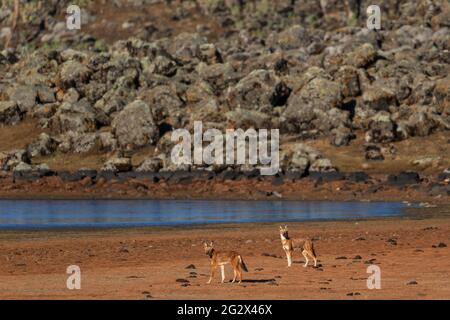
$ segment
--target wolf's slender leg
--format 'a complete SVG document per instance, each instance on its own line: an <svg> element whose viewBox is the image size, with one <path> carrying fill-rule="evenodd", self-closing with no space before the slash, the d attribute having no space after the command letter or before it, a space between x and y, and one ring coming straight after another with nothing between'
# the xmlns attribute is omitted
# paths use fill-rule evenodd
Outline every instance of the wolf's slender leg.
<svg viewBox="0 0 450 320"><path fill-rule="evenodd" d="M215 270L215 266L211 266L210 277L208 282L206 283L209 284L210 284L214 276Z"/></svg>
<svg viewBox="0 0 450 320"><path fill-rule="evenodd" d="M314 256L312 256L314 261L314 267L318 266L317 265L317 258Z"/></svg>
<svg viewBox="0 0 450 320"><path fill-rule="evenodd" d="M239 282L238 281L239 285L242 281L242 272L238 267L237 272L238 270Z"/></svg>
<svg viewBox="0 0 450 320"><path fill-rule="evenodd" d="M221 278L222 278L221 282L224 283L225 276L224 265L222 265L220 266L221 272Z"/></svg>
<svg viewBox="0 0 450 320"><path fill-rule="evenodd" d="M288 263L288 267L290 267L292 263L292 253L288 251L286 251L286 254Z"/></svg>
<svg viewBox="0 0 450 320"><path fill-rule="evenodd" d="M318 266L317 265L317 259L315 255L310 251L307 252L307 254L311 257L309 258L313 259L314 263L314 267Z"/></svg>
<svg viewBox="0 0 450 320"><path fill-rule="evenodd" d="M304 265L304 267L307 267L309 260L307 256L307 252L304 250L303 252L302 250L302 255L303 255L306 261Z"/></svg>
<svg viewBox="0 0 450 320"><path fill-rule="evenodd" d="M239 258L235 260L232 260L231 263L232 268L233 266L233 270L234 276L232 282L233 283L235 282L239 273L240 271L241 273L240 264L240 260Z"/></svg>

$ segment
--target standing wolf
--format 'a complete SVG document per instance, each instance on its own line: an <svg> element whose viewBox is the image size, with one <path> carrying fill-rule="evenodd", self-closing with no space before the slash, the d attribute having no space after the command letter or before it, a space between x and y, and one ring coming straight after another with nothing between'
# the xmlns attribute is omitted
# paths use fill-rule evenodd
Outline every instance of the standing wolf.
<svg viewBox="0 0 450 320"><path fill-rule="evenodd" d="M292 257L293 251L297 251L297 250L301 251L306 260L304 267L307 267L309 261L308 256L314 260L314 266L317 267L317 258L312 241L308 239L293 239L289 238L287 225L284 227L280 226L280 234L282 246L286 254L289 268L292 264Z"/></svg>
<svg viewBox="0 0 450 320"><path fill-rule="evenodd" d="M219 265L221 269L221 282L224 283L225 276L224 265L230 263L233 268L234 273L233 284L236 280L236 277L239 276L239 284L242 280L242 274L241 267L245 272L249 272L243 260L241 255L234 251L216 251L213 246L212 240L210 243L204 242L204 249L206 254L210 257L211 261L211 268L209 281L206 284L210 284L214 275L216 269Z"/></svg>

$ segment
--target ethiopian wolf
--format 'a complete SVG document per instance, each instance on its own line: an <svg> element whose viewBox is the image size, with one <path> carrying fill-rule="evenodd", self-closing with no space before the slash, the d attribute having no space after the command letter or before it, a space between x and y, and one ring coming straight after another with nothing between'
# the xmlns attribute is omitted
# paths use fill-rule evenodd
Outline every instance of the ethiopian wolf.
<svg viewBox="0 0 450 320"><path fill-rule="evenodd" d="M288 267L290 267L292 263L292 257L293 251L301 251L306 260L304 267L307 267L309 261L308 256L314 260L314 266L317 267L317 257L314 249L313 242L309 239L291 239L288 234L288 230L287 226L284 227L280 226L280 235L281 239L282 247L286 254L288 263Z"/></svg>
<svg viewBox="0 0 450 320"><path fill-rule="evenodd" d="M240 284L242 280L242 270L249 272L245 264L241 255L234 251L216 251L213 246L213 242L208 243L204 241L204 249L206 254L210 257L211 261L211 265L210 276L209 280L206 284L210 284L215 273L216 268L220 265L221 271L221 283L224 283L225 275L224 268L225 264L231 264L234 272L234 277L232 283L236 281L238 275Z"/></svg>

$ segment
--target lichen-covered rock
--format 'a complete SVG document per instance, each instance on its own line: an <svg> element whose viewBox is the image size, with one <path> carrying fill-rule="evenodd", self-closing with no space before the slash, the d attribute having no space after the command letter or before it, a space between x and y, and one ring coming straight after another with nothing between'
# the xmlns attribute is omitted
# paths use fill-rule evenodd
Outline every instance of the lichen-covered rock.
<svg viewBox="0 0 450 320"><path fill-rule="evenodd" d="M33 158L34 157L48 155L52 154L57 148L58 144L58 141L52 138L52 137L45 133L41 133L39 137L36 141L32 143L27 146L27 150L29 157Z"/></svg>
<svg viewBox="0 0 450 320"><path fill-rule="evenodd" d="M280 154L280 161L281 167L284 171L289 172L298 172L302 174L306 174L309 170L310 164L321 158L321 154L313 148L305 144L301 143L296 143L293 147L286 150L283 150Z"/></svg>
<svg viewBox="0 0 450 320"><path fill-rule="evenodd" d="M33 167L29 164L22 162L20 162L14 167L13 171L16 172L25 172L32 171L33 169Z"/></svg>
<svg viewBox="0 0 450 320"><path fill-rule="evenodd" d="M38 164L34 166L34 170L42 172L46 172L50 171L50 168L48 164L44 163L39 163L41 164Z"/></svg>
<svg viewBox="0 0 450 320"><path fill-rule="evenodd" d="M102 132L99 134L100 142L101 142L102 150L107 151L115 151L117 148L117 140L111 132Z"/></svg>
<svg viewBox="0 0 450 320"><path fill-rule="evenodd" d="M234 126L232 127L246 129L250 128L259 129L268 129L272 128L272 118L267 114L256 111L249 110L243 109L237 109L226 113L225 116L230 124Z"/></svg>
<svg viewBox="0 0 450 320"><path fill-rule="evenodd" d="M450 115L450 76L446 76L448 77L436 81L436 84L433 95L434 95L434 100L437 106L437 111L440 113L447 114L445 115Z"/></svg>
<svg viewBox="0 0 450 320"><path fill-rule="evenodd" d="M52 103L56 102L56 99L54 91L50 88L46 86L39 86L37 89L37 97L40 103L44 104L48 103Z"/></svg>
<svg viewBox="0 0 450 320"><path fill-rule="evenodd" d="M371 108L377 111L383 111L381 110L388 111L389 107L396 104L396 99L395 94L390 88L379 86L372 86L364 91L363 96L363 100L366 105Z"/></svg>
<svg viewBox="0 0 450 320"><path fill-rule="evenodd" d="M396 138L395 127L395 123L391 119L390 114L386 112L381 111L372 117L369 125L369 129L366 133L365 138L366 142L371 143L385 143L394 141Z"/></svg>
<svg viewBox="0 0 450 320"><path fill-rule="evenodd" d="M276 42L281 48L286 50L300 48L305 48L309 46L314 40L320 41L321 37L322 36L320 32L313 32L309 30L303 26L299 25L294 25L279 33L276 38Z"/></svg>
<svg viewBox="0 0 450 320"><path fill-rule="evenodd" d="M65 61L61 66L59 74L59 82L60 86L64 88L77 87L81 86L81 84L87 82L91 74L91 70L85 65L78 61L74 60Z"/></svg>
<svg viewBox="0 0 450 320"><path fill-rule="evenodd" d="M37 92L36 87L32 85L16 85L8 90L9 100L15 102L20 109L21 112L24 113L33 109L36 104Z"/></svg>
<svg viewBox="0 0 450 320"><path fill-rule="evenodd" d="M140 164L136 170L138 172L158 172L163 166L163 161L162 159L157 157L153 157L153 158L146 159Z"/></svg>
<svg viewBox="0 0 450 320"><path fill-rule="evenodd" d="M278 94L276 91L276 87L280 80L275 72L261 69L252 71L250 74L243 78L233 87L231 87L227 94L227 101L230 108L235 109L240 108L260 111L270 113L275 104L274 96Z"/></svg>
<svg viewBox="0 0 450 320"><path fill-rule="evenodd" d="M446 130L450 130L450 121L448 120L437 112L436 108L424 105L416 105L412 106L401 106L397 121L396 122L398 135L404 139L406 139L411 136L427 136L439 129Z"/></svg>
<svg viewBox="0 0 450 320"><path fill-rule="evenodd" d="M312 163L309 169L312 172L332 172L336 171L336 168L335 168L330 160L326 158L321 158L319 159L318 159Z"/></svg>
<svg viewBox="0 0 450 320"><path fill-rule="evenodd" d="M343 146L347 146L351 140L355 138L355 134L352 132L350 128L344 127L340 127L336 128L331 131L332 136L331 140L331 144L337 147Z"/></svg>
<svg viewBox="0 0 450 320"><path fill-rule="evenodd" d="M133 147L131 148L141 147L148 144L156 143L158 138L159 133L158 128L154 122L152 113L149 106L142 101L137 100L126 106L114 119L112 123L112 131L118 142L119 148L124 148Z"/></svg>
<svg viewBox="0 0 450 320"><path fill-rule="evenodd" d="M411 164L420 168L421 169L425 169L431 167L436 168L440 165L441 161L441 157L425 157L417 159L411 161Z"/></svg>
<svg viewBox="0 0 450 320"><path fill-rule="evenodd" d="M182 62L185 63L191 62L194 59L199 55L199 47L202 45L207 43L206 39L197 33L191 33L183 32L170 39L160 39L159 43L165 48L170 55Z"/></svg>
<svg viewBox="0 0 450 320"><path fill-rule="evenodd" d="M100 110L105 113L105 115L109 116L114 113L122 111L125 106L135 100L136 94L135 88L131 87L127 84L121 86L121 83L117 82L112 89L104 93L102 97L96 101L94 107Z"/></svg>
<svg viewBox="0 0 450 320"><path fill-rule="evenodd" d="M154 73L165 76L170 77L174 76L176 74L177 70L177 65L175 61L166 56L157 56L151 65L148 71Z"/></svg>
<svg viewBox="0 0 450 320"><path fill-rule="evenodd" d="M196 104L204 101L210 99L215 96L213 89L211 85L205 81L198 81L187 88L185 95L186 95L186 101L190 103L194 103Z"/></svg>
<svg viewBox="0 0 450 320"><path fill-rule="evenodd" d="M80 153L97 152L102 150L102 145L99 134L96 132L91 132L93 133L76 134L73 138L71 142L72 144L72 151L76 153Z"/></svg>
<svg viewBox="0 0 450 320"><path fill-rule="evenodd" d="M111 158L111 159L107 160L101 170L102 171L123 172L127 172L131 170L132 168L131 158Z"/></svg>
<svg viewBox="0 0 450 320"><path fill-rule="evenodd" d="M59 106L59 103L48 103L46 104L40 104L35 107L31 113L29 113L33 118L44 119L50 119L56 112Z"/></svg>
<svg viewBox="0 0 450 320"><path fill-rule="evenodd" d="M78 91L74 88L70 88L64 92L61 98L62 102L70 103L73 104L79 101L80 95Z"/></svg>
<svg viewBox="0 0 450 320"><path fill-rule="evenodd" d="M73 104L65 102L61 104L61 105L55 114L50 120L50 127L54 132L58 133L62 133L70 131L79 132L91 132L95 131L97 127L97 123L95 115L95 111L86 99L83 99Z"/></svg>
<svg viewBox="0 0 450 320"><path fill-rule="evenodd" d="M433 103L433 100L435 91L436 82L432 80L428 77L421 73L415 74L415 75L411 85L411 94L405 103L409 105L418 104L425 105L429 105Z"/></svg>
<svg viewBox="0 0 450 320"><path fill-rule="evenodd" d="M308 156L308 154L306 154L300 151L295 151L290 153L290 154L285 152L281 154L280 159L281 164L282 168L286 171L295 172L299 172L304 173L308 170L310 163Z"/></svg>
<svg viewBox="0 0 450 320"><path fill-rule="evenodd" d="M384 156L382 152L380 147L374 144L369 144L365 146L365 159L368 160L376 161L380 161L384 160Z"/></svg>
<svg viewBox="0 0 450 320"><path fill-rule="evenodd" d="M393 37L395 34L395 39L397 46L408 46L414 48L419 46L425 43L427 39L431 39L433 32L430 28L421 26L403 25L393 33Z"/></svg>
<svg viewBox="0 0 450 320"><path fill-rule="evenodd" d="M359 78L357 69L349 66L342 66L338 71L335 76L337 82L341 83L342 87L342 93L344 97L354 97L359 95L361 91L360 86Z"/></svg>
<svg viewBox="0 0 450 320"><path fill-rule="evenodd" d="M348 60L348 64L355 66L353 67L362 68L366 67L370 64L374 62L377 56L377 52L374 47L370 44L366 43L361 46L357 48L352 52L349 55Z"/></svg>
<svg viewBox="0 0 450 320"><path fill-rule="evenodd" d="M342 93L341 86L337 83L321 77L316 77L303 86L299 92L290 95L287 106L282 116L286 120L282 120L282 129L287 132L298 133L303 131L316 130L323 133L327 133L334 128L346 124L349 115L344 111L337 109L342 103Z"/></svg>
<svg viewBox="0 0 450 320"><path fill-rule="evenodd" d="M3 125L12 125L16 124L21 121L22 117L22 113L16 102L10 101L0 101L0 126Z"/></svg>
<svg viewBox="0 0 450 320"><path fill-rule="evenodd" d="M199 50L199 55L201 60L209 64L222 63L223 61L222 56L220 51L214 44L208 43L209 44L204 44L200 45Z"/></svg>
<svg viewBox="0 0 450 320"><path fill-rule="evenodd" d="M62 51L59 54L61 61L65 62L71 60L75 60L80 62L88 60L87 59L87 54L83 52L69 48Z"/></svg>
<svg viewBox="0 0 450 320"><path fill-rule="evenodd" d="M5 152L0 152L0 170L4 170L7 171L11 170L20 163L22 162L29 163L30 161L26 150L20 149L16 150L13 150Z"/></svg>
<svg viewBox="0 0 450 320"><path fill-rule="evenodd" d="M99 134L95 132L87 133L80 133L72 131L69 131L59 136L59 140L58 151L66 153L72 152L73 153L78 153L97 152L102 150L102 145L100 139Z"/></svg>
<svg viewBox="0 0 450 320"><path fill-rule="evenodd" d="M158 123L163 121L169 118L175 118L180 114L183 103L177 94L176 90L172 87L164 85L160 85L148 90L143 91L138 98L147 104L151 108L151 112L154 120Z"/></svg>
<svg viewBox="0 0 450 320"><path fill-rule="evenodd" d="M238 75L231 64L232 63L227 62L220 64L215 64L209 65L205 63L201 62L196 67L196 71L201 79L206 81L213 86L216 90L225 90L232 84L238 81Z"/></svg>

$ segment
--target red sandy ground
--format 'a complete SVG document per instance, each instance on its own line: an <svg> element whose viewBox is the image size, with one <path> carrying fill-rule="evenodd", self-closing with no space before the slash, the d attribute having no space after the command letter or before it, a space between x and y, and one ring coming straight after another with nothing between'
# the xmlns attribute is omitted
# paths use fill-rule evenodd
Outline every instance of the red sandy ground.
<svg viewBox="0 0 450 320"><path fill-rule="evenodd" d="M313 237L321 268L302 268L302 257L297 254L292 267L288 268L279 240L277 224L249 224L188 228L165 228L89 231L1 232L0 237L0 299L236 299L450 299L450 253L448 247L438 248L431 247L442 242L450 245L450 220L442 217L421 220L403 219L390 219L362 221L294 223L290 225L291 236ZM202 242L206 239L214 240L217 249L232 249L241 253L249 269L242 284L219 283L219 272L211 285L206 284L209 267L208 257L203 253ZM80 266L82 275L81 290L67 290L66 285L66 267L75 264ZM381 269L381 290L369 290L366 285L368 264L377 264ZM176 279L185 279L189 281L186 287ZM228 281L232 275L231 270L226 266ZM396 239L397 245L390 244L387 239ZM190 264L195 265L195 269L185 269ZM352 259L359 254L362 259ZM413 280L418 284L407 284Z"/></svg>

